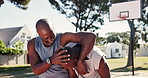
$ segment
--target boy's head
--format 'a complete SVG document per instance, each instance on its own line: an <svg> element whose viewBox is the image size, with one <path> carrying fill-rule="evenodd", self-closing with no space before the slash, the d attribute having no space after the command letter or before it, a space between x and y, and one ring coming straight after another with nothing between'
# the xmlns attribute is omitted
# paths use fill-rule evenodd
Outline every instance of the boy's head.
<svg viewBox="0 0 148 78"><path fill-rule="evenodd" d="M64 47L59 50L59 51L62 50L67 50L67 52L62 54L63 55L71 54L70 55L70 61L66 64L68 65L61 66L66 69L69 67L74 67L76 64L76 62L79 56L79 54L81 50L81 44L76 44L76 45L71 48L72 47Z"/></svg>

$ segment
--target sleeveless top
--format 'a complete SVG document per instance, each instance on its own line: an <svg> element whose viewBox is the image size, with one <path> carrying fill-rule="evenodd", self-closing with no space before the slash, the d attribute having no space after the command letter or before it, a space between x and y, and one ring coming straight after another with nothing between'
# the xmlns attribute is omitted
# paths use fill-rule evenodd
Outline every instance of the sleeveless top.
<svg viewBox="0 0 148 78"><path fill-rule="evenodd" d="M56 53L56 51L60 46L60 35L62 34L56 34L56 38L54 42L52 43L54 44L49 47L45 47L43 43L42 42L41 38L39 37L40 36L36 37L35 44L35 49L37 52L41 59L41 61L47 61L45 60L52 56L55 51ZM53 65L45 72L37 76L40 78L69 78L68 73L67 71L60 66L56 64Z"/></svg>

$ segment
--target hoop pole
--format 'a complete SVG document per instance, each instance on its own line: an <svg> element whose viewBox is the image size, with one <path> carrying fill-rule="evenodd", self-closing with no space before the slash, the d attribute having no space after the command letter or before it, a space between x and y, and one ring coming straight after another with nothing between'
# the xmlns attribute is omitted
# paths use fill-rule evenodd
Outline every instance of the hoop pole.
<svg viewBox="0 0 148 78"><path fill-rule="evenodd" d="M132 63L132 75L134 75L134 60L133 53L134 41L135 32L134 29L134 20L130 21L131 20L128 20L131 31L131 32L130 42L131 50L132 55L131 53L132 57L131 55ZM129 1L131 0L127 0Z"/></svg>
<svg viewBox="0 0 148 78"><path fill-rule="evenodd" d="M130 51L132 63L132 75L134 75L134 58L133 54L134 42L135 31L134 26L134 19L130 20L128 20L129 26L131 30L130 41L130 46L131 50Z"/></svg>

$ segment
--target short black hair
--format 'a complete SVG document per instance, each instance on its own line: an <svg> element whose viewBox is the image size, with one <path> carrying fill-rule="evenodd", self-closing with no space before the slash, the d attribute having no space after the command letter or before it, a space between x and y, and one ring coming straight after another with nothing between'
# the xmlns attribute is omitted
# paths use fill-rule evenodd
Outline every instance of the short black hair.
<svg viewBox="0 0 148 78"><path fill-rule="evenodd" d="M76 57L76 60L79 56L79 54L81 50L81 44L76 44L76 45L71 48L72 47L61 47L63 48L59 49L58 53L59 52L63 50L67 50L67 52L60 55L68 55L69 54L70 55L70 59L75 59ZM61 58L64 59L68 59L66 58Z"/></svg>
<svg viewBox="0 0 148 78"><path fill-rule="evenodd" d="M40 23L48 24L48 20L44 18L43 19L39 19L36 24L36 26Z"/></svg>

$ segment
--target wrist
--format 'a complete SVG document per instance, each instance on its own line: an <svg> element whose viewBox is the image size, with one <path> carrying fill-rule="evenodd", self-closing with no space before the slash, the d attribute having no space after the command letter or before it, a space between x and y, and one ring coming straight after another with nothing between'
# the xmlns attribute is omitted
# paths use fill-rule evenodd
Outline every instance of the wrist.
<svg viewBox="0 0 148 78"><path fill-rule="evenodd" d="M70 71L74 69L72 67L68 67L68 68L66 69Z"/></svg>
<svg viewBox="0 0 148 78"><path fill-rule="evenodd" d="M69 73L69 74L74 75L75 75L75 70L73 68L69 68L67 69Z"/></svg>
<svg viewBox="0 0 148 78"><path fill-rule="evenodd" d="M78 60L77 63L83 63L83 61L82 60Z"/></svg>
<svg viewBox="0 0 148 78"><path fill-rule="evenodd" d="M50 58L48 58L47 60L46 58L46 63L50 65L53 65L53 63L52 63Z"/></svg>

